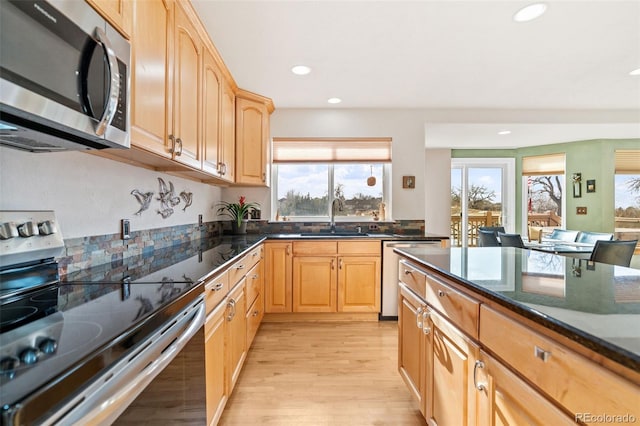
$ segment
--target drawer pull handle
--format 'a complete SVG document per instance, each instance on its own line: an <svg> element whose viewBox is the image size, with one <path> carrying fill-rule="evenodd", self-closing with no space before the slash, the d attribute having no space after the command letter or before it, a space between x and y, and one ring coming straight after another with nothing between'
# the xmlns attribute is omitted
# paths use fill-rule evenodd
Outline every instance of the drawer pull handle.
<svg viewBox="0 0 640 426"><path fill-rule="evenodd" d="M258 315L259 313L259 311L257 310L253 312L253 315L254 317Z"/></svg>
<svg viewBox="0 0 640 426"><path fill-rule="evenodd" d="M423 328L422 315L424 311L425 307L421 306L417 308L416 313L416 324L417 328L421 329Z"/></svg>
<svg viewBox="0 0 640 426"><path fill-rule="evenodd" d="M410 270L405 270L404 273L406 275L411 275L412 273L412 271Z"/></svg>
<svg viewBox="0 0 640 426"><path fill-rule="evenodd" d="M543 362L547 362L551 355L551 352L547 351L544 350L537 346L535 346L534 351L534 356L542 360Z"/></svg>
<svg viewBox="0 0 640 426"><path fill-rule="evenodd" d="M484 391L486 389L486 385L483 383L479 383L477 380L477 370L480 369L485 368L485 366L484 362L480 360L476 360L475 362L473 375L474 385L476 389L480 391Z"/></svg>
<svg viewBox="0 0 640 426"><path fill-rule="evenodd" d="M254 257L258 255L258 252L254 252L252 255L252 257Z"/></svg>
<svg viewBox="0 0 640 426"><path fill-rule="evenodd" d="M425 335L428 335L431 331L431 327L427 325L429 317L430 317L430 312L428 308L425 308L424 312L422 314L422 330Z"/></svg>
<svg viewBox="0 0 640 426"><path fill-rule="evenodd" d="M445 297L446 295L446 293L444 291L440 290L438 290L438 296L441 297Z"/></svg>
<svg viewBox="0 0 640 426"><path fill-rule="evenodd" d="M335 270L335 259L332 259L331 262L331 269L334 270Z"/></svg>
<svg viewBox="0 0 640 426"><path fill-rule="evenodd" d="M236 267L237 270L241 270L245 268L245 265L241 264L237 266Z"/></svg>
<svg viewBox="0 0 640 426"><path fill-rule="evenodd" d="M224 284L222 283L217 283L211 290L216 292L222 290L224 286Z"/></svg>
<svg viewBox="0 0 640 426"><path fill-rule="evenodd" d="M252 279L257 280L259 278L258 274L254 274L256 275L253 275Z"/></svg>

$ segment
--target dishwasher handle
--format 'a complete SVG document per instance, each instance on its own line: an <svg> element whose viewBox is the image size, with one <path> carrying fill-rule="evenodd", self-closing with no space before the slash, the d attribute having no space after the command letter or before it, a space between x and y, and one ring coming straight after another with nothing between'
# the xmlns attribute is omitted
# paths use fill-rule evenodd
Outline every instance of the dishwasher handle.
<svg viewBox="0 0 640 426"><path fill-rule="evenodd" d="M77 424L110 425L135 399L158 374L168 365L198 331L203 326L205 318L205 304L201 297L196 304L192 304L174 317L174 322L168 328L164 327L150 338L136 354L127 356L99 378L83 392L59 411L63 417L52 415L46 424L55 424L60 421L64 424Z"/></svg>
<svg viewBox="0 0 640 426"><path fill-rule="evenodd" d="M426 241L422 242L416 242L410 243L406 242L390 243L386 243L385 245L386 247L395 248L417 248L426 245L431 245L440 244L440 241Z"/></svg>

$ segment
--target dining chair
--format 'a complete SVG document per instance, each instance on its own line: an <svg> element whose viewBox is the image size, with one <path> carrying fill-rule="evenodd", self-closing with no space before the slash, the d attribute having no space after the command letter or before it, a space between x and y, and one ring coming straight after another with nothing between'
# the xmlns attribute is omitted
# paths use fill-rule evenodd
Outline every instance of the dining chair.
<svg viewBox="0 0 640 426"><path fill-rule="evenodd" d="M568 242L575 242L576 238L578 237L579 231L569 230L557 229L556 227L548 237L549 239L553 239Z"/></svg>
<svg viewBox="0 0 640 426"><path fill-rule="evenodd" d="M500 240L500 245L503 247L510 247L525 248L523 241L520 234L515 234L497 233Z"/></svg>
<svg viewBox="0 0 640 426"><path fill-rule="evenodd" d="M497 234L499 232L505 233L505 229L504 226L482 226L477 228L480 230L491 231L492 231Z"/></svg>
<svg viewBox="0 0 640 426"><path fill-rule="evenodd" d="M538 241L540 240L542 236L543 228L538 226L528 226L528 237L529 241Z"/></svg>
<svg viewBox="0 0 640 426"><path fill-rule="evenodd" d="M590 259L592 261L628 267L635 250L638 240L618 240L612 241L600 240L596 240Z"/></svg>
<svg viewBox="0 0 640 426"><path fill-rule="evenodd" d="M500 242L498 241L496 233L492 230L488 230L478 229L478 247L495 247L500 246Z"/></svg>
<svg viewBox="0 0 640 426"><path fill-rule="evenodd" d="M608 241L613 240L613 233L600 233L584 231L581 231L577 237L575 241L580 243L584 243L595 244L595 242L599 240Z"/></svg>

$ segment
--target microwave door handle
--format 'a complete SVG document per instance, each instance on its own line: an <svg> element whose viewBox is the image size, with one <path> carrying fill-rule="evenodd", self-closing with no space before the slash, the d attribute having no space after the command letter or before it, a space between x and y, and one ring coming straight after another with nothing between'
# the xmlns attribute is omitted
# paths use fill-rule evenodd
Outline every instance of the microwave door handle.
<svg viewBox="0 0 640 426"><path fill-rule="evenodd" d="M120 86L120 78L116 55L113 50L104 30L98 27L97 27L95 31L96 38L102 45L108 60L109 76L109 89L107 105L96 127L95 134L101 137L105 132L107 127L115 115L117 108Z"/></svg>

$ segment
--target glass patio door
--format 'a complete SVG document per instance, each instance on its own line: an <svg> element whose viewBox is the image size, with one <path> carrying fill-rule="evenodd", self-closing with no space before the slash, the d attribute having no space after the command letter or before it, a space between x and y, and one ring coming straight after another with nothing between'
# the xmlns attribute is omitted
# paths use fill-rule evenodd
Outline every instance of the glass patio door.
<svg viewBox="0 0 640 426"><path fill-rule="evenodd" d="M503 159L452 159L451 174L451 246L477 246L477 240L478 228L484 226L504 226L507 231L513 231L515 196L515 159L505 158Z"/></svg>

